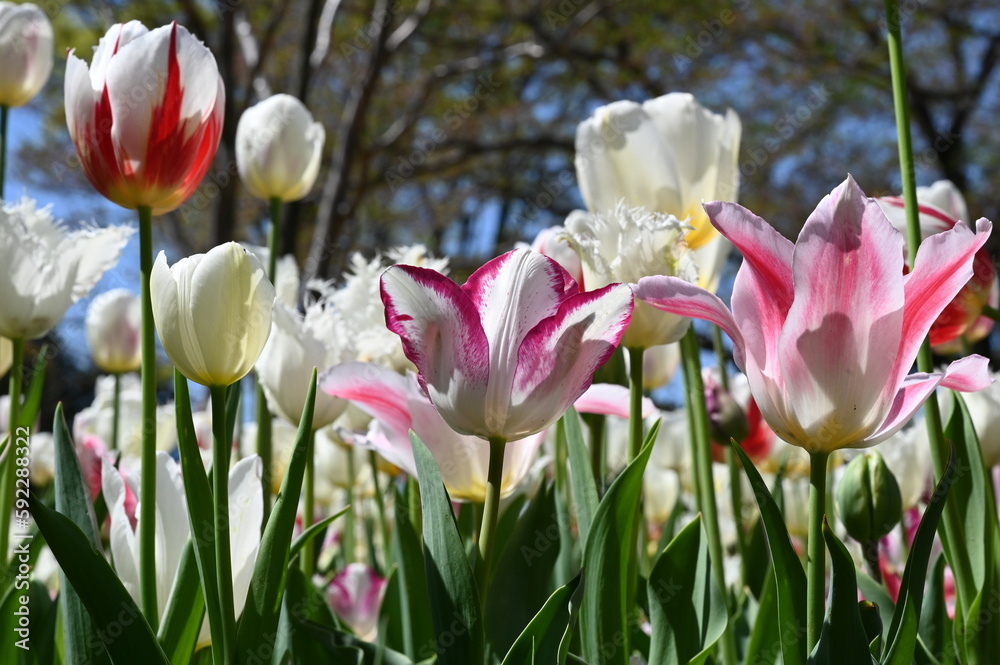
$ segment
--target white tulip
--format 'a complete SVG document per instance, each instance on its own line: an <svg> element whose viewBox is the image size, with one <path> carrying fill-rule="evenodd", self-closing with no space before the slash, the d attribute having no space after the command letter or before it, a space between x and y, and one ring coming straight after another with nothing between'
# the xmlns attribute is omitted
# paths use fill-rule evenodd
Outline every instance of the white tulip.
<svg viewBox="0 0 1000 665"><path fill-rule="evenodd" d="M116 374L139 370L141 362L140 330L141 326L141 305L138 297L127 289L119 288L107 291L95 297L90 304L85 321L86 336L94 364L105 372Z"/></svg>
<svg viewBox="0 0 1000 665"><path fill-rule="evenodd" d="M53 67L53 34L52 27L47 17L36 5L28 3L18 4L0 0L0 62L4 63L0 70L0 105L11 107L22 106L35 97L47 81Z"/></svg>
<svg viewBox="0 0 1000 665"><path fill-rule="evenodd" d="M60 222L53 219L50 206L38 210L33 199L25 197L16 203L4 202L0 211L0 296L0 335L10 338L31 339L42 337L60 321L71 305L89 292L107 270L114 266L134 229L128 227L86 228L70 232Z"/></svg>
<svg viewBox="0 0 1000 665"><path fill-rule="evenodd" d="M166 354L185 377L209 387L228 386L239 380L251 370L266 343L270 330L275 291L258 259L236 243L230 242L214 248L207 253L182 259L168 269L164 252L159 254L151 272L151 301L156 329Z"/></svg>
<svg viewBox="0 0 1000 665"><path fill-rule="evenodd" d="M285 201L300 200L309 193L317 177L326 132L321 124L313 121L312 115L298 99L286 94L278 94L264 100L244 112L239 121L236 132L236 161L240 176L250 193L257 198L268 200L275 197Z"/></svg>
<svg viewBox="0 0 1000 665"><path fill-rule="evenodd" d="M264 389L270 408L294 425L298 425L304 409L311 373L315 367L320 373L343 360L332 338L319 335L313 323L317 316L322 316L321 306L313 305L303 318L290 307L280 303L274 307L270 336L255 366L259 380ZM317 392L312 427L314 431L332 423L343 411L347 402L322 392Z"/></svg>
<svg viewBox="0 0 1000 665"><path fill-rule="evenodd" d="M994 382L987 388L981 391L962 394L962 398L965 402L978 437L984 463L988 468L1000 463L1000 379L1000 374L993 373Z"/></svg>
<svg viewBox="0 0 1000 665"><path fill-rule="evenodd" d="M276 291L276 303L283 303L291 307L297 307L300 284L299 269L294 255L288 254L279 257L276 262L276 277L268 274L269 258L270 252L268 247L240 243L244 248L254 253L264 267L268 278L274 286Z"/></svg>
<svg viewBox="0 0 1000 665"><path fill-rule="evenodd" d="M566 219L565 234L577 249L581 258L584 280L587 290L595 290L613 283L636 283L643 277L654 275L676 276L691 282L697 281L697 269L684 238L688 227L675 217L628 206L620 201L613 209L597 214L575 211ZM630 323L621 343L625 347L649 347L676 342L685 334L690 324L690 319L660 311L637 299Z"/></svg>
<svg viewBox="0 0 1000 665"><path fill-rule="evenodd" d="M591 117L579 125L576 136L576 168L582 196L590 213L601 213L613 210L622 198L630 205L688 220L693 229L686 237L694 252L701 286L715 291L721 270L731 246L713 227L701 205L703 201L736 201L738 193L738 156L741 128L739 117L730 108L724 116L707 111L690 93L673 93L642 103L620 101L598 108Z"/></svg>

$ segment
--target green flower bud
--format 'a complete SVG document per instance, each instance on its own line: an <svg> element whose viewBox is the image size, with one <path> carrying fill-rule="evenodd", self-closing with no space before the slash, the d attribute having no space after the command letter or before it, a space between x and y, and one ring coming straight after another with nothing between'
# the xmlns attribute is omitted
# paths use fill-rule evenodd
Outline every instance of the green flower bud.
<svg viewBox="0 0 1000 665"><path fill-rule="evenodd" d="M900 521L902 513L902 499L897 481L878 452L872 451L855 458L847 467L837 490L837 500L841 520L850 536L862 543L873 542L887 535Z"/></svg>

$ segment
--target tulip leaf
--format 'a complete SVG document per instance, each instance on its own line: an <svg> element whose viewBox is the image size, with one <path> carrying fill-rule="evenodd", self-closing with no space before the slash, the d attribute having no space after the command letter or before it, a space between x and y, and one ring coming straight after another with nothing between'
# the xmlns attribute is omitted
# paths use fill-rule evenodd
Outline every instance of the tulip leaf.
<svg viewBox="0 0 1000 665"><path fill-rule="evenodd" d="M849 551L835 535L824 517L823 522L823 535L831 556L831 576L829 605L820 637L808 661L812 665L837 665L843 663L859 664L873 662L869 647L871 642L862 619L857 599L857 584L855 567Z"/></svg>
<svg viewBox="0 0 1000 665"><path fill-rule="evenodd" d="M394 559L397 563L395 578L398 582L399 600L398 614L392 615L391 625L399 624L403 651L410 658L416 661L418 649L434 643L434 631L430 615L430 605L424 571L424 558L419 537L410 518L407 496L397 488L395 492L395 527L393 534ZM381 614L385 616L389 609L384 603ZM431 654L422 653L418 656L433 655L433 649L427 649ZM415 482L409 478L408 483Z"/></svg>
<svg viewBox="0 0 1000 665"><path fill-rule="evenodd" d="M733 449L739 456L756 498L770 554L773 574L776 584L776 598L778 626L784 665L803 665L806 661L806 577L798 556L791 543L783 517L756 468L739 445L732 441Z"/></svg>
<svg viewBox="0 0 1000 665"><path fill-rule="evenodd" d="M595 512L591 529L585 543L583 562L584 571L580 634L584 659L611 665L626 665L629 661L628 639L633 608L627 605L627 592L630 585L630 576L638 575L636 570L630 570L629 561L636 561L633 552L638 546L635 538L643 476L658 428L654 426L647 437L642 449L610 487ZM588 466L585 473L574 473L574 481L581 475L591 479Z"/></svg>
<svg viewBox="0 0 1000 665"><path fill-rule="evenodd" d="M200 583L193 540L189 540L181 556L176 576L159 627L158 640L173 665L182 665L190 662L205 615L205 599Z"/></svg>
<svg viewBox="0 0 1000 665"><path fill-rule="evenodd" d="M520 593L495 593L488 596L485 615L488 644L500 655L506 654L514 642L549 598L549 586L560 549L559 528L556 512L554 487L550 485L542 488L528 504L518 520L493 569L491 588L518 588Z"/></svg>
<svg viewBox="0 0 1000 665"><path fill-rule="evenodd" d="M31 427L37 421L42 401L45 375L48 359L47 355L48 344L42 346L36 358L35 364L26 390L22 396L23 401L19 413L19 425L25 427Z"/></svg>
<svg viewBox="0 0 1000 665"><path fill-rule="evenodd" d="M175 417L177 430L179 454L195 560L210 627L215 633L222 624L222 615L218 592L214 540L214 501L198 444L192 416L187 379L175 368Z"/></svg>
<svg viewBox="0 0 1000 665"><path fill-rule="evenodd" d="M891 625L892 619L894 613L895 605L891 597L883 584L874 580L863 571L857 571L857 577L858 585L862 598L873 603L878 609L883 629ZM883 647L885 643L883 638Z"/></svg>
<svg viewBox="0 0 1000 665"><path fill-rule="evenodd" d="M290 547L309 450L315 404L317 373L314 368L311 378L293 450L278 494L263 532L245 608L239 623L237 637L237 658L243 663L242 654L255 654L274 645L267 640L272 640L278 623Z"/></svg>
<svg viewBox="0 0 1000 665"><path fill-rule="evenodd" d="M54 455L54 479L55 509L77 524L94 548L101 547L97 527L91 504L89 490L84 480L77 455L65 421L62 404L56 406L53 425ZM59 610L61 614L65 658L69 663L108 663L105 652L94 639L94 627L91 619L73 586L67 583L66 574L60 569L60 595Z"/></svg>
<svg viewBox="0 0 1000 665"><path fill-rule="evenodd" d="M574 536L572 525L572 506L570 485L568 477L568 447L565 434L565 418L561 418L556 425L555 450L555 458L553 467L554 483L556 495L556 516L560 532L560 549L554 574L553 586L558 587L567 583L579 572L579 558L575 547L578 541Z"/></svg>
<svg viewBox="0 0 1000 665"><path fill-rule="evenodd" d="M927 650L935 656L942 655L951 644L952 623L948 616L944 591L944 577L946 562L944 555L939 553L932 567L931 573L927 583L926 593L921 610L918 633Z"/></svg>
<svg viewBox="0 0 1000 665"><path fill-rule="evenodd" d="M101 639L113 661L122 663L135 662L169 664L167 659L148 624L134 601L102 554L96 550L89 538L71 519L47 507L32 494L29 501L32 515L60 566L89 613L99 635L114 639Z"/></svg>
<svg viewBox="0 0 1000 665"><path fill-rule="evenodd" d="M883 624L880 611L877 605L870 601L863 600L858 603L858 609L862 625L871 650L871 654L876 660L880 660L881 654Z"/></svg>
<svg viewBox="0 0 1000 665"><path fill-rule="evenodd" d="M530 665L534 663L560 663L560 647L564 634L571 626L572 617L570 601L580 582L579 575L568 584L559 588L550 596L516 639L502 661L502 665Z"/></svg>
<svg viewBox="0 0 1000 665"><path fill-rule="evenodd" d="M57 637L58 612L57 603L50 598L48 587L36 580L28 581L26 577L21 579L17 589L13 588L0 601L0 630L5 637L0 642L0 663L15 665L50 665L55 662L55 649ZM102 648L93 650L103 655L103 662L109 662Z"/></svg>
<svg viewBox="0 0 1000 665"><path fill-rule="evenodd" d="M314 539L330 524L335 520L345 514L351 507L347 506L337 512L313 524L299 535L291 544L289 552L289 558L295 557L306 544Z"/></svg>
<svg viewBox="0 0 1000 665"><path fill-rule="evenodd" d="M578 523L580 542L586 543L599 503L599 498L590 461L590 457L584 442L578 416L574 408L570 407L562 418L564 427L559 431L564 431L568 449L571 474L571 485L574 505Z"/></svg>
<svg viewBox="0 0 1000 665"><path fill-rule="evenodd" d="M951 488L954 484L961 481L956 461L956 451L953 447L949 462L922 517L908 555L890 628L886 634L884 665L908 665L912 662L918 633L926 572L937 529Z"/></svg>
<svg viewBox="0 0 1000 665"><path fill-rule="evenodd" d="M766 568L755 619L752 625L748 642L746 648L746 657L745 662L760 665L773 665L780 660L781 646L777 607L777 591L775 577L772 573L769 561Z"/></svg>
<svg viewBox="0 0 1000 665"><path fill-rule="evenodd" d="M728 624L728 614L723 594L711 572L707 540L702 528L702 519L700 514L680 531L658 558L650 574L647 587L651 628L651 644L648 661L665 665L682 664L700 665L709 658L712 648L725 631Z"/></svg>
<svg viewBox="0 0 1000 665"><path fill-rule="evenodd" d="M746 584L755 598L760 599L765 581L765 577L772 574L766 536L761 518L759 513L753 521L743 554L746 559L746 564L743 569L747 571ZM776 472L771 488L771 495L780 512L784 514L783 480L787 466L787 454L782 460Z"/></svg>
<svg viewBox="0 0 1000 665"><path fill-rule="evenodd" d="M483 662L485 649L483 623L481 618L479 593L455 521L451 503L433 456L417 435L411 431L410 437L418 474L423 520L424 564L432 618L436 638L435 642L439 665L464 665Z"/></svg>

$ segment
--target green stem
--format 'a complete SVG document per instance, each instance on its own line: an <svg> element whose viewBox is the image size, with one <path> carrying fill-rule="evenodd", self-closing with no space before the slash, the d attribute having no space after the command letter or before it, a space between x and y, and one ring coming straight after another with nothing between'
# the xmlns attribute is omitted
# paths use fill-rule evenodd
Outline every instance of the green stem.
<svg viewBox="0 0 1000 665"><path fill-rule="evenodd" d="M888 45L899 150L909 264L912 269L922 236L920 229L906 84L906 73L902 45L898 0L885 0ZM931 398L923 405L936 481L941 479L948 464L951 449L943 437L942 419L937 399ZM953 569L960 605L966 612L977 593L968 552L965 547L949 548L948 537L944 538L949 563ZM946 534L962 523L963 519L956 501L946 501L942 523L942 533ZM925 339L917 354L917 367L920 372L934 372L934 363L929 341ZM998 312L992 308L984 307L983 313L991 317Z"/></svg>
<svg viewBox="0 0 1000 665"><path fill-rule="evenodd" d="M480 594L481 607L485 609L487 601L489 582L494 546L494 540L498 518L503 471L503 464L506 441L500 438L489 439L490 453L486 491L479 537L479 559L475 572Z"/></svg>
<svg viewBox="0 0 1000 665"><path fill-rule="evenodd" d="M825 513L828 452L811 452L807 553L807 649L810 653L819 639L825 612L825 543L822 532L822 525Z"/></svg>
<svg viewBox="0 0 1000 665"><path fill-rule="evenodd" d="M742 482L743 474L742 467L737 456L731 446L726 446L726 461L730 478L730 497L736 529L737 544L741 565L741 582L745 582L748 576L748 563L745 555L747 548L746 535L742 518ZM731 390L727 368L728 360L723 343L722 332L719 327L713 325L713 346L717 359L721 389L727 393Z"/></svg>
<svg viewBox="0 0 1000 665"><path fill-rule="evenodd" d="M603 496L605 473L605 433L606 417L602 414L582 414L583 419L589 429L591 444L590 450L592 471L599 496Z"/></svg>
<svg viewBox="0 0 1000 665"><path fill-rule="evenodd" d="M219 600L221 605L223 632L221 643L217 636L213 636L213 651L222 647L223 663L233 663L235 655L235 616L233 582L230 543L228 470L229 456L228 452L231 442L227 441L226 414L226 386L212 386L211 391L213 442L213 464L212 477L214 502L215 542L215 557Z"/></svg>
<svg viewBox="0 0 1000 665"><path fill-rule="evenodd" d="M6 165L7 140L8 132L7 133L9 106L5 105L0 105L0 199L4 198L5 169Z"/></svg>
<svg viewBox="0 0 1000 665"><path fill-rule="evenodd" d="M355 519L354 492L356 481L356 473L353 447L348 447L347 469L348 473L348 486L346 490L347 511L345 515L345 523L343 537L343 552L346 565L355 561ZM311 499L307 498L306 501L311 505Z"/></svg>
<svg viewBox="0 0 1000 665"><path fill-rule="evenodd" d="M156 376L155 333L151 301L150 278L153 263L152 246L152 208L142 205L138 208L139 226L141 285L141 391L142 395L140 501L138 522L140 589L143 613L155 633L158 626L158 612L155 559L156 437L155 419L156 411Z"/></svg>
<svg viewBox="0 0 1000 665"><path fill-rule="evenodd" d="M261 459L264 472L262 478L264 502L264 516L261 529L267 522L271 507L272 461L273 456L272 433L272 417L268 407L266 396L258 378L256 394L257 442L257 452ZM268 235L268 276L272 283L276 283L276 271L282 201L279 197L272 197L269 202L271 218Z"/></svg>
<svg viewBox="0 0 1000 665"><path fill-rule="evenodd" d="M110 445L112 451L118 450L119 434L120 402L120 389L121 377L120 373L114 373L114 380L113 403L113 417L111 438Z"/></svg>
<svg viewBox="0 0 1000 665"><path fill-rule="evenodd" d="M305 472L303 484L303 531L307 529L314 523L315 505L315 431L311 431L309 435ZM306 579L310 581L315 571L315 555L314 540L310 540L303 547L300 561L302 571Z"/></svg>
<svg viewBox="0 0 1000 665"><path fill-rule="evenodd" d="M628 347L629 365L630 411L628 449L628 461L630 462L637 457L643 440L642 398L643 394L643 361L644 347Z"/></svg>
<svg viewBox="0 0 1000 665"><path fill-rule="evenodd" d="M0 538L0 562L6 565L9 540L10 522L14 502L16 475L17 446L18 426L22 388L25 340L12 338L12 363L10 371L9 388L10 401L7 440L7 452L0 470Z"/></svg>
<svg viewBox="0 0 1000 665"><path fill-rule="evenodd" d="M726 590L723 552L715 493L709 420L701 371L700 348L697 336L692 325L681 341L681 350L687 384L687 401L693 427L692 431L696 456L697 484L700 500L700 509L704 517L703 521L707 534L711 567L720 589ZM734 631L726 630L721 639L723 662L734 665L737 661ZM729 593L724 593L727 611L731 610Z"/></svg>
<svg viewBox="0 0 1000 665"><path fill-rule="evenodd" d="M369 451L369 462L371 466L373 478L374 493L380 530L379 531L382 540L383 556L382 566L383 574L389 570L391 551L388 527L386 518L385 503L379 481L378 475L377 454L373 451Z"/></svg>
<svg viewBox="0 0 1000 665"><path fill-rule="evenodd" d="M984 305L982 308L981 314L995 321L1000 322L1000 310L999 310L988 305Z"/></svg>

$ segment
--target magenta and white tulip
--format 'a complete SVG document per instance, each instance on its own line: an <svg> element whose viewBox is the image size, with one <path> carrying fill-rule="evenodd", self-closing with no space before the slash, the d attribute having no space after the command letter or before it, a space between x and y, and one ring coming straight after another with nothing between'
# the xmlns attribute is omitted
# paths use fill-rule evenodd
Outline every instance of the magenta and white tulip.
<svg viewBox="0 0 1000 665"><path fill-rule="evenodd" d="M379 613L387 581L366 565L361 563L350 563L336 574L331 581L327 591L327 598L333 610L341 620L345 622L358 637L368 641L374 641L378 631Z"/></svg>
<svg viewBox="0 0 1000 665"><path fill-rule="evenodd" d="M461 287L436 271L408 266L393 266L384 273L381 284L387 327L401 337L406 355L418 368L420 382L445 421L457 432L491 440L515 441L540 431L558 419L592 382L593 372L610 357L628 325L634 305L629 286L618 283L584 293L555 260L525 249L509 252L486 263Z"/></svg>
<svg viewBox="0 0 1000 665"><path fill-rule="evenodd" d="M86 336L94 364L104 372L115 374L139 370L141 361L140 336L141 314L139 297L125 288L117 288L101 293L93 299L88 309L85 321Z"/></svg>
<svg viewBox="0 0 1000 665"><path fill-rule="evenodd" d="M651 277L639 281L636 296L665 311L705 319L717 324L733 339L735 362L747 375L752 393L767 423L784 440L817 453L875 445L898 431L939 385L969 392L990 384L986 359L975 355L952 363L943 373L909 374L919 347L936 317L971 277L973 257L989 236L992 223L980 218L974 232L962 224L926 239L919 249L913 271L904 275L903 237L889 222L875 200L868 198L850 176L811 213L794 245L760 218L739 205L717 201L705 205L714 226L742 252L745 258L735 281L731 312L716 295L673 277Z"/></svg>

